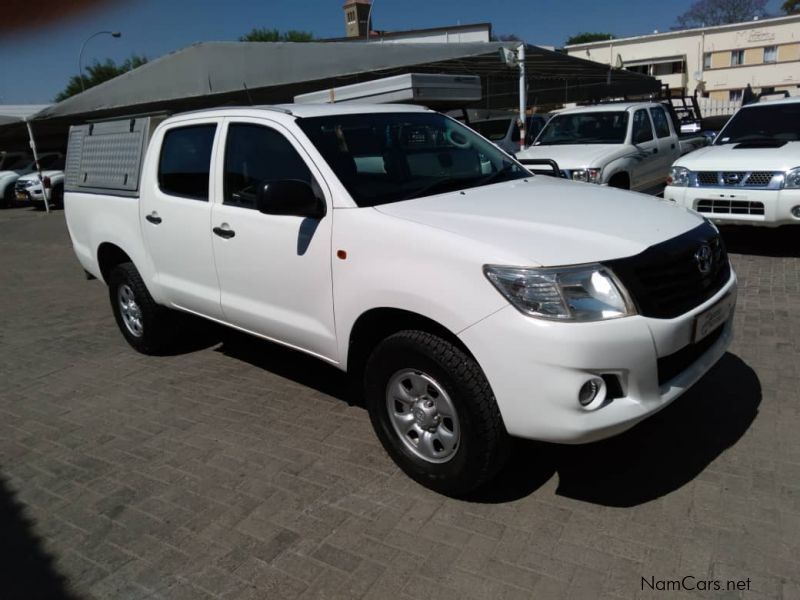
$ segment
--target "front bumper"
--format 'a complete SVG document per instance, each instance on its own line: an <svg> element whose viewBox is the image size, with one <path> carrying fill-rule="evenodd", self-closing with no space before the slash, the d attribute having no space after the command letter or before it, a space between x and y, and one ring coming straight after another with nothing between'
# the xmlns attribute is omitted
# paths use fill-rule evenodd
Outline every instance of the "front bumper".
<svg viewBox="0 0 800 600"><path fill-rule="evenodd" d="M42 185L32 185L34 186L22 187L16 187L15 190L16 198L21 201L34 202L44 202L44 195Z"/></svg>
<svg viewBox="0 0 800 600"><path fill-rule="evenodd" d="M800 218L793 217L791 209L796 206L800 206L800 189L749 189L697 187L681 187L667 186L664 191L664 198L683 206L699 212L716 223L742 225L754 225L772 227L789 224L800 224Z"/></svg>
<svg viewBox="0 0 800 600"><path fill-rule="evenodd" d="M459 337L475 356L491 385L508 432L514 436L558 443L585 443L612 436L625 430L665 407L696 383L723 355L731 342L733 311L723 326L719 337L687 367L659 385L659 359L689 347L696 317L728 295L736 296L736 277L733 271L727 284L709 300L675 319L657 319L635 316L593 323L559 323L526 317L511 306L506 307L460 333ZM618 376L623 394L594 410L585 410L577 401L579 388L590 378L605 375Z"/></svg>

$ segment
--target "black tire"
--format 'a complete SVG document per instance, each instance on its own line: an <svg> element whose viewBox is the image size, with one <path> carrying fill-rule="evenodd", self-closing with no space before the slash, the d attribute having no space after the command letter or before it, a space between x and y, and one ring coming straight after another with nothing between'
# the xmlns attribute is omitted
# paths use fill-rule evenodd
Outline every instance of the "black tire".
<svg viewBox="0 0 800 600"><path fill-rule="evenodd" d="M64 190L63 185L57 185L52 188L51 197L53 206L57 209L63 209L64 205Z"/></svg>
<svg viewBox="0 0 800 600"><path fill-rule="evenodd" d="M609 187L626 190L630 190L630 181L627 175L619 174L612 177L609 182Z"/></svg>
<svg viewBox="0 0 800 600"><path fill-rule="evenodd" d="M399 332L385 339L375 348L366 365L364 381L367 408L374 428L382 444L391 457L406 474L424 486L447 495L461 496L475 490L492 479L502 467L508 455L509 438L490 386L478 364L462 350L450 342L427 332L407 330ZM434 463L418 456L409 448L394 428L387 406L387 389L395 374L406 369L417 370L433 378L445 392L457 412L460 437L453 453L446 462Z"/></svg>
<svg viewBox="0 0 800 600"><path fill-rule="evenodd" d="M151 296L138 272L131 262L120 264L111 271L108 282L109 290L109 296L114 316L120 330L129 344L140 353L151 355L163 354L169 350L175 337L172 326L174 322L170 310L157 304ZM136 336L126 323L123 317L119 299L120 290L125 285L132 294L141 316L141 334Z"/></svg>
<svg viewBox="0 0 800 600"><path fill-rule="evenodd" d="M1 199L0 197L0 208L10 208L14 203L15 197L14 184L9 184L4 191Z"/></svg>

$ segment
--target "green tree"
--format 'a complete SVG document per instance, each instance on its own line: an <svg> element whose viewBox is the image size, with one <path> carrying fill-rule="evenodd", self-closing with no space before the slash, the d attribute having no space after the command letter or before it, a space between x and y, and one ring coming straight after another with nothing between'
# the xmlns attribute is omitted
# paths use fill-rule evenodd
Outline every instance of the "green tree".
<svg viewBox="0 0 800 600"><path fill-rule="evenodd" d="M679 28L686 28L716 26L739 22L751 21L755 17L763 17L767 16L766 8L767 0L696 0L687 11L676 18Z"/></svg>
<svg viewBox="0 0 800 600"><path fill-rule="evenodd" d="M498 35L492 34L490 40L494 42L498 41L502 42L511 41L522 41L522 39L515 34L512 33L508 34L500 34Z"/></svg>
<svg viewBox="0 0 800 600"><path fill-rule="evenodd" d="M311 32L296 30L291 30L281 33L276 29L258 28L254 28L247 34L239 38L239 41L246 42L306 42L313 41L314 37Z"/></svg>
<svg viewBox="0 0 800 600"><path fill-rule="evenodd" d="M781 7L781 8L787 15L792 14L800 14L800 0L785 0Z"/></svg>
<svg viewBox="0 0 800 600"><path fill-rule="evenodd" d="M595 32L582 32L567 39L565 45L569 46L569 45L586 43L590 42L610 40L615 38L614 34Z"/></svg>
<svg viewBox="0 0 800 600"><path fill-rule="evenodd" d="M111 59L107 59L103 62L96 61L92 64L86 67L82 76L83 84L80 77L76 75L71 77L66 87L55 97L55 101L58 102L82 92L84 88L88 89L138 67L148 62L148 60L145 56L133 55L118 65Z"/></svg>

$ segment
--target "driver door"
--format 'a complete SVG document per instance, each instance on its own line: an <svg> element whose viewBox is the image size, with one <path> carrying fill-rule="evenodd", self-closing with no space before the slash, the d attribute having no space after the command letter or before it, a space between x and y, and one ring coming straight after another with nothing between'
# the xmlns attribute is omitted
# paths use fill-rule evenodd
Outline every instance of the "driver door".
<svg viewBox="0 0 800 600"><path fill-rule="evenodd" d="M336 355L332 294L331 255L332 204L329 191L325 185L321 186L328 208L327 215L320 220L295 216L263 214L256 209L256 189L271 181L292 179L305 181L313 185L324 181L301 147L284 127L268 119L227 119L224 125L224 159L217 163L222 171L217 179L211 218L214 253L221 290L221 304L225 320L231 324L264 337L328 358Z"/></svg>
<svg viewBox="0 0 800 600"><path fill-rule="evenodd" d="M647 109L639 109L634 112L632 122L631 139L636 151L633 159L635 164L631 170L631 190L642 191L652 188L658 185L661 168L658 142L655 137L651 120Z"/></svg>

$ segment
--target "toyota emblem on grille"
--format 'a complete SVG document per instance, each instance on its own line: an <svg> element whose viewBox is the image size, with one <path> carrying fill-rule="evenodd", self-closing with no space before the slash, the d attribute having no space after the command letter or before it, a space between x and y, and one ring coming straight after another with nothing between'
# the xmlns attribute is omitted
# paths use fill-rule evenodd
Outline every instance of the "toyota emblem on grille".
<svg viewBox="0 0 800 600"><path fill-rule="evenodd" d="M694 259L701 274L706 274L710 272L712 268L714 258L712 250L710 246L704 243L694 254Z"/></svg>

